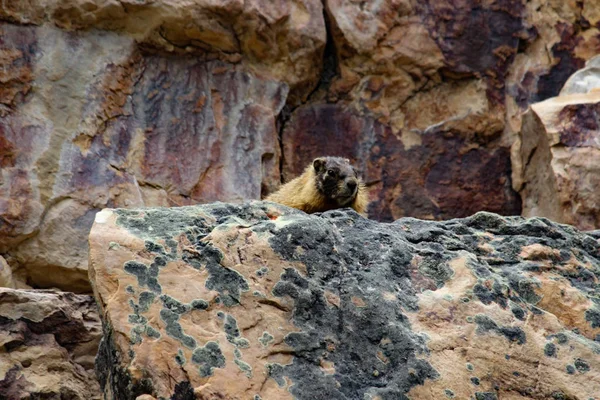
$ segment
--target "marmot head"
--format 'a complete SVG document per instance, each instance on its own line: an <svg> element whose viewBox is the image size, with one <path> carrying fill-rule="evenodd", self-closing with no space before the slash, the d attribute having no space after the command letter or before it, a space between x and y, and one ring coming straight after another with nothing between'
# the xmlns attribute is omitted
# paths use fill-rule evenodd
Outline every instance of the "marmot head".
<svg viewBox="0 0 600 400"><path fill-rule="evenodd" d="M316 184L318 191L328 199L336 202L339 207L349 206L355 198L359 188L359 178L357 173L350 163L348 159L337 157L322 157L314 159L313 163L316 179Z"/></svg>

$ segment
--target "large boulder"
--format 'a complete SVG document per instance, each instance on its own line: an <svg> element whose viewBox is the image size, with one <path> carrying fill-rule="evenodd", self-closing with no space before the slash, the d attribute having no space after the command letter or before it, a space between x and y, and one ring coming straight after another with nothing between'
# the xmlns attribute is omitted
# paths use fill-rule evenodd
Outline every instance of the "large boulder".
<svg viewBox="0 0 600 400"><path fill-rule="evenodd" d="M523 118L523 129L513 147L513 184L523 198L523 215L528 216L543 216L588 230L600 227L600 91L593 91L561 96L532 105Z"/></svg>
<svg viewBox="0 0 600 400"><path fill-rule="evenodd" d="M41 399L98 400L102 399L100 388L94 372L94 361L102 333L101 327L95 302L91 296L45 290L17 290L0 288L0 398L10 400Z"/></svg>
<svg viewBox="0 0 600 400"><path fill-rule="evenodd" d="M97 214L90 236L90 275L106 333L96 362L100 380L108 399L251 399L505 399L591 399L600 391L600 301L600 243L598 238L541 218L502 217L491 213L479 213L469 218L435 222L406 218L390 223L374 222L346 209L311 215L271 203L255 202L236 205L221 203L189 207L104 210Z"/></svg>

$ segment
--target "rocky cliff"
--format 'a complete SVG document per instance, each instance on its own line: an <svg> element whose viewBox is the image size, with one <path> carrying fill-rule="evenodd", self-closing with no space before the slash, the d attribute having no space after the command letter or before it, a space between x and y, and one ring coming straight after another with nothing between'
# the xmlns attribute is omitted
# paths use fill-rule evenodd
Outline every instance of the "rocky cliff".
<svg viewBox="0 0 600 400"><path fill-rule="evenodd" d="M367 220L349 210L333 211L313 216L268 202L237 205L223 203L170 209L104 210L98 214L90 236L90 275L101 312L105 334L96 363L100 382L108 399L421 399L593 399L600 393L600 239L542 218L503 217L488 212L445 222L429 222L406 217L390 224Z"/></svg>
<svg viewBox="0 0 600 400"><path fill-rule="evenodd" d="M360 168L372 192L371 218L387 222L405 216L432 219L463 217L484 209L509 216L521 213L521 196L527 212L533 197L511 179L510 148L521 129L521 114L531 104L558 95L567 78L600 50L600 14L598 1L501 0L395 1L362 2L341 0L216 1L129 1L99 0L81 1L5 1L0 8L0 253L12 268L13 286L55 288L88 293L86 238L96 213L106 207L174 206L216 201L258 199L301 170L314 157L329 153L349 157Z"/></svg>
<svg viewBox="0 0 600 400"><path fill-rule="evenodd" d="M371 270L344 277L338 272L347 263L396 263L365 254L373 248L348 249L342 262L327 249L345 236L320 234L317 244L301 237L296 245L334 257L327 276L314 275L309 259L299 260L275 247L249 233L260 252L245 256L266 262L255 270L223 275L205 284L212 270L194 260L213 256L193 252L204 231L224 224L213 205L201 212L209 219L181 254L165 247L165 260L200 278L208 299L223 298L218 287L253 282L268 293L280 279L287 289L266 300L259 296L248 304L267 310L281 306L281 315L262 323L224 303L223 320L202 314L204 303L178 292L165 300L147 286L162 281L165 271L131 281L132 293L118 294L124 318L109 314L125 331L116 333L108 324L101 356L101 382L106 393L188 393L201 387L209 399L208 378L219 394L224 380L237 373L239 386L268 396L301 396L291 383L310 380L335 398L341 389L376 396L430 397L471 395L476 398L546 396L577 398L587 393L581 386L594 378L594 357L596 264L565 246L587 236L546 221L493 218L499 227L470 227L481 242L498 235L523 247L529 241L555 249L551 256L534 246L531 260L497 238L481 245L507 264L498 271L456 283L437 277L437 253L456 250L436 245L425 251L396 231L397 226L422 232L433 244L448 229L462 241L470 234L452 231L454 225L407 221L382 226L376 223L410 216L429 220L466 217L482 210L508 215L544 216L585 229L600 228L600 182L597 177L600 68L592 57L600 52L600 3L594 0L396 0L374 1L334 0L84 0L3 0L0 5L0 289L0 398L100 398L91 368L100 334L88 276L88 233L101 209L191 205L219 200L235 203L261 198L300 171L313 157L329 154L349 157L365 178L373 199L369 222L341 213L315 219L281 210L293 222L334 233L343 218L359 228L358 236L381 235L381 249L410 246L410 279L400 273L399 287L407 293L397 320L375 354L350 351L327 358L307 341L294 345L283 340L289 331L308 332L322 342L322 332L338 341L324 347L329 354L342 344L375 350L367 334L322 327L325 320L344 321L346 313L355 317L349 329L360 331L370 318L382 326L390 308L375 308L372 297L349 296L336 290L345 279L368 282L367 288L385 289ZM174 389L163 380L165 361L159 359L154 370L143 363L155 361L147 346L149 337L179 354L178 320L208 322L208 331L194 332L172 371L183 386ZM449 298L436 299L440 306L423 319L415 304L430 301L419 294L469 291L490 299L456 305ZM234 335L238 326L282 326L284 330L260 336L260 346L243 347L245 334ZM536 298L514 301L515 281L562 306L535 313ZM242 221L254 221L269 227L262 207L225 208ZM513 323L534 339L522 345L500 340ZM539 223L566 233L565 242L536 236ZM524 357L503 360L488 354L511 343ZM528 310L527 325L510 319L514 303ZM120 240L122 225L108 231L116 246L138 252ZM281 260L301 273L279 279ZM192 367L214 375L181 377ZM464 327L455 309L474 318ZM537 348L548 345L549 358L538 358ZM438 325L456 337L444 343ZM214 346L199 342L216 337L223 359ZM483 359L480 372L467 360ZM148 275L165 266L148 263ZM183 231L196 225L182 216ZM320 320L313 322L308 311L314 306ZM304 362L312 375L297 375ZM463 346L462 338L475 339L474 347ZM494 321L472 322L479 313ZM133 263L128 278L143 270ZM163 331L151 324L172 321ZM159 254L151 247L139 259ZM455 368L454 362L468 362L468 369ZM463 384L468 377L474 385L470 393ZM133 355L113 351L131 346ZM114 361L123 369L103 367ZM134 231L135 244L145 233ZM480 254L467 242L465 251ZM523 375L527 365L538 371ZM122 365L131 356L131 369Z"/></svg>

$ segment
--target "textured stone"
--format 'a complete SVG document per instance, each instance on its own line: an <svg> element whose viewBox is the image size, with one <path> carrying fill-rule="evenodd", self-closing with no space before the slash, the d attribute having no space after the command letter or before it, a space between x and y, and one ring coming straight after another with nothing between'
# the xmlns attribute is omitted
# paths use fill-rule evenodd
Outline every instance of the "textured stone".
<svg viewBox="0 0 600 400"><path fill-rule="evenodd" d="M557 221L575 225L582 229L594 229L600 226L600 138L600 92L594 91L587 94L576 94L557 97L532 105L524 117L523 129L513 148L512 160L514 172L514 185L523 198L523 214L527 216L538 215L547 217Z"/></svg>
<svg viewBox="0 0 600 400"><path fill-rule="evenodd" d="M368 220L347 209L311 215L271 203L257 202L235 205L222 203L167 209L105 210L97 214L90 236L90 273L106 333L96 362L101 384L110 398L131 399L159 398L176 399L252 398L257 399L471 399L534 398L593 398L600 390L600 310L598 301L600 270L600 243L598 238L542 218L501 217L491 213L479 213L469 218L435 222L406 218L390 224Z"/></svg>
<svg viewBox="0 0 600 400"><path fill-rule="evenodd" d="M571 75L563 87L560 93L560 96L580 93L584 94L592 91L596 91L600 90L600 55L587 61L585 67Z"/></svg>
<svg viewBox="0 0 600 400"><path fill-rule="evenodd" d="M0 23L3 36L0 49L19 70L13 68L8 79L8 91L0 94L5 115L0 122L0 253L9 253L17 263L13 267L28 271L27 282L37 287L54 287L79 292L90 290L87 274L87 237L95 212L104 207L118 207L183 205L218 199L236 201L255 198L276 186L279 180L279 146L275 118L286 101L288 90L286 84L256 77L242 67L221 62L140 54L131 38L113 33L98 31L68 33L51 27L18 26ZM33 81L38 89L30 89Z"/></svg>
<svg viewBox="0 0 600 400"><path fill-rule="evenodd" d="M12 271L10 267L4 258L0 255L0 287L14 288L15 286L14 279L13 281Z"/></svg>
<svg viewBox="0 0 600 400"><path fill-rule="evenodd" d="M49 22L64 30L84 30L99 29L117 32L122 36L134 39L143 46L183 55L188 54L235 63L240 62L250 69L287 83L291 88L296 102L309 94L319 77L326 34L321 0L254 0L250 1L234 0L219 1L209 0L182 0L133 1L97 0L75 1L34 0L30 1L6 0L0 10L0 19L16 23L41 25Z"/></svg>
<svg viewBox="0 0 600 400"><path fill-rule="evenodd" d="M91 296L45 290L28 291L0 288L0 398L9 400L28 399L68 399L79 400L88 399L101 400L101 392L94 373L94 359L102 333L95 302Z"/></svg>
<svg viewBox="0 0 600 400"><path fill-rule="evenodd" d="M283 176L288 179L321 152L349 157L362 164L373 186L374 218L387 221L403 216L434 218L464 217L480 209L506 214L517 214L521 211L518 196L511 188L510 148L521 128L521 115L529 105L556 95L569 76L600 51L600 31L595 27L600 3L594 1L572 2L505 0L486 1L460 0L362 2L346 0L327 0L325 4L332 42L326 51L325 71L320 85L311 98L314 103L295 109L285 127L283 139L284 153ZM382 140L367 127L377 123L389 134L390 140ZM384 177L372 171L383 169ZM377 166L367 166L366 158Z"/></svg>
<svg viewBox="0 0 600 400"><path fill-rule="evenodd" d="M520 214L520 200L510 185L510 170L509 151L505 148L491 149L483 145L479 146L459 136L444 136L435 127L425 132L404 132L401 136L395 135L390 127L337 105L315 105L302 107L295 112L283 133L283 149L285 156L283 166L283 175L286 182L301 173L309 161L321 154L337 154L351 159L359 169L370 190L369 218L388 221L407 216L431 219L442 219L468 216L482 209L504 214Z"/></svg>
<svg viewBox="0 0 600 400"><path fill-rule="evenodd" d="M94 213L105 207L174 206L219 200L236 201L261 198L317 155L340 155L336 145L361 166L370 180L374 204L372 217L390 221L403 215L434 219L466 216L480 210L517 215L521 210L517 193L511 190L509 150L522 124L521 116L530 104L557 95L569 76L600 51L599 1L513 0L366 1L344 0L243 1L185 0L132 1L128 0L4 0L0 9L0 230L0 251L24 285L90 291L86 278L85 239ZM348 132L340 131L331 120L350 126ZM322 136L308 138L308 129Z"/></svg>

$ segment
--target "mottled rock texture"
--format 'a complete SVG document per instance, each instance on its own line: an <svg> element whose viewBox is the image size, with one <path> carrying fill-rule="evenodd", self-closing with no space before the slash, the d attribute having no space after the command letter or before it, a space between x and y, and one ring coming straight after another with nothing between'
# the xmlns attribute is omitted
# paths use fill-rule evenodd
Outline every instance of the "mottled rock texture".
<svg viewBox="0 0 600 400"><path fill-rule="evenodd" d="M325 0L331 40L326 55L324 76L311 104L296 109L284 131L283 174L287 179L300 171L301 166L324 149L350 158L361 165L375 201L371 208L372 218L389 221L405 216L433 219L467 216L480 209L507 215L521 213L520 196L511 189L510 147L521 128L521 114L531 104L557 95L569 76L600 51L600 5L597 1L499 0L352 1L348 0Z"/></svg>
<svg viewBox="0 0 600 400"><path fill-rule="evenodd" d="M600 394L600 243L598 238L541 218L504 217L484 212L468 218L437 222L405 218L389 224L365 219L349 209L311 215L263 201L235 205L222 203L167 209L104 210L98 214L90 236L90 274L106 332L96 361L100 381L109 399L235 399L507 399L591 399Z"/></svg>
<svg viewBox="0 0 600 400"><path fill-rule="evenodd" d="M600 226L600 91L593 90L588 93L580 93L560 96L532 105L524 117L523 129L513 149L514 186L524 198L523 214L527 216L539 215L590 230Z"/></svg>
<svg viewBox="0 0 600 400"><path fill-rule="evenodd" d="M101 327L95 302L91 296L45 290L28 291L0 288L0 398L8 400L42 399L57 400L101 400L101 391L94 372L94 358L102 333Z"/></svg>
<svg viewBox="0 0 600 400"><path fill-rule="evenodd" d="M287 98L288 88L285 84L256 77L239 65L189 58L140 54L132 39L112 33L100 31L69 33L48 26L38 27L0 24L2 35L0 50L21 74L8 82L15 90L9 91L0 121L0 253L8 252L18 267L26 270L29 283L37 287L55 287L78 292L90 291L87 275L87 237L95 214L100 208L190 204L221 199L233 201L261 197L261 192L278 185L280 149L275 119Z"/></svg>
<svg viewBox="0 0 600 400"><path fill-rule="evenodd" d="M387 222L405 216L433 219L464 217L482 209L512 216L521 212L521 199L511 184L510 147L521 128L521 113L532 103L557 95L568 77L600 50L600 3L595 0L395 0L373 1L339 0L78 0L3 0L0 12L0 251L24 285L89 293L86 238L95 214L104 207L177 206L218 200L231 202L260 198L294 175L317 155L347 156L359 165L372 194L371 218Z"/></svg>

